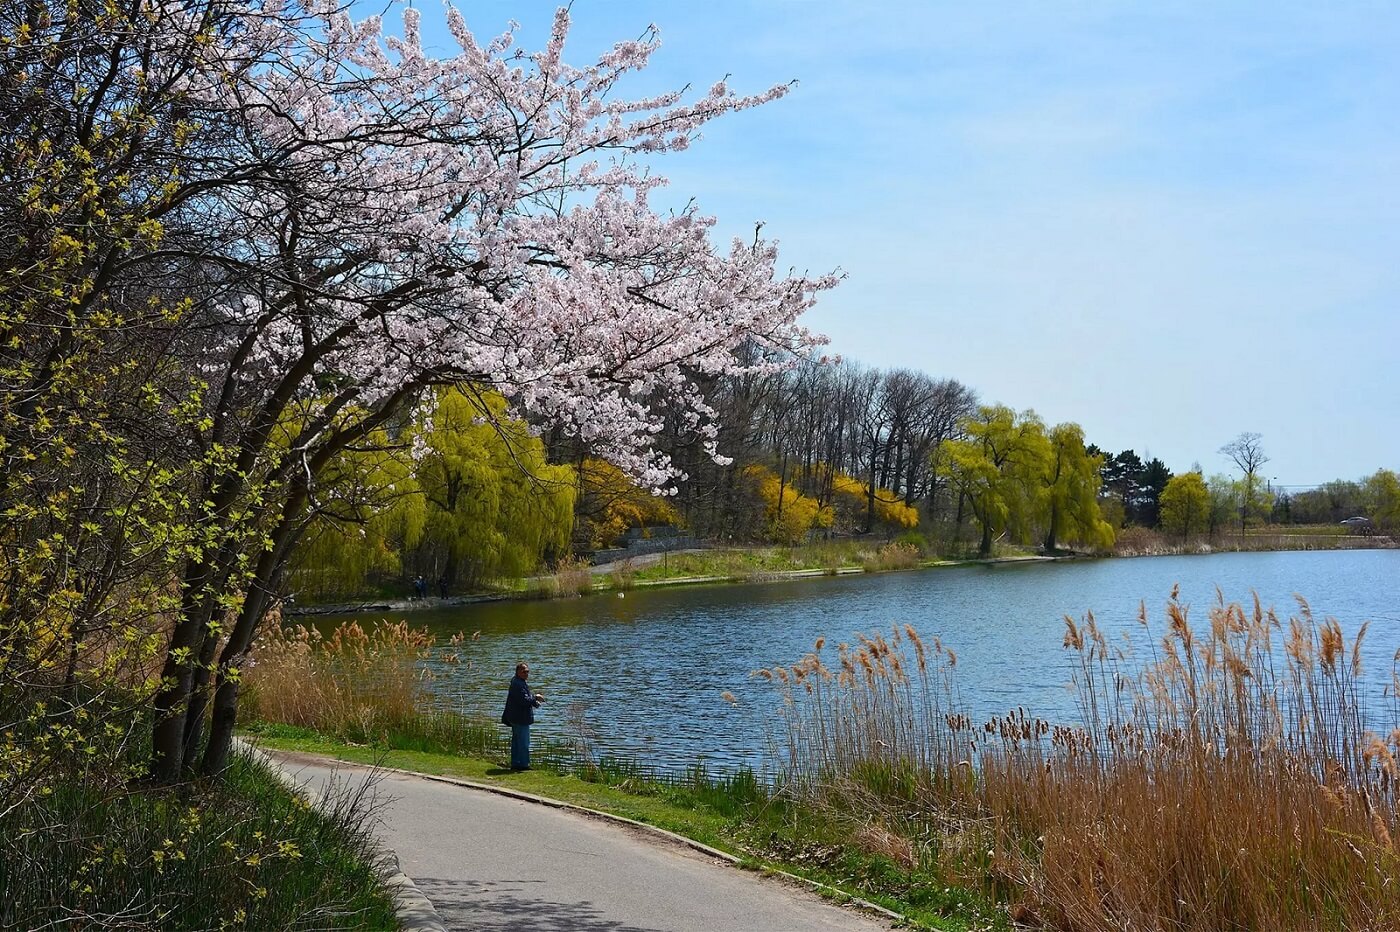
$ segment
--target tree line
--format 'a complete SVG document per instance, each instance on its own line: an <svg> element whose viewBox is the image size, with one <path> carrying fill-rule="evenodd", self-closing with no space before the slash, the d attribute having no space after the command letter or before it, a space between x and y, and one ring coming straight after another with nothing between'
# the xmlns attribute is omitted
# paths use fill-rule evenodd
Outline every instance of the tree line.
<svg viewBox="0 0 1400 932"><path fill-rule="evenodd" d="M720 379L710 394L721 426L715 442L722 458L711 457L680 420L664 422L657 441L681 470L671 502L681 522L703 536L734 541L794 541L832 534L893 534L915 528L950 541L974 534L985 554L998 538L1056 548L1061 545L1105 546L1112 543L1112 526L1099 512L1102 455L1084 443L1083 431L1075 424L1046 425L1033 413L980 403L975 391L957 380L906 369L881 370L849 361L798 360L787 369ZM566 460L575 453L567 442L554 443L552 458Z"/></svg>
<svg viewBox="0 0 1400 932"><path fill-rule="evenodd" d="M957 380L904 369L884 371L851 361L792 360L785 368L715 379L706 391L721 426L713 441L723 457L711 456L702 437L671 418L656 433L656 444L680 470L666 494L657 496L579 441L548 431L541 440L507 442L494 456L478 450L456 493L467 509L431 493L376 514L322 521L297 556L297 592L314 597L357 594L374 573L395 589L416 572L458 588L538 571L564 556L614 547L625 532L659 526L682 527L694 536L733 543L797 543L834 536L902 537L927 550L990 555L998 541L1053 552L1061 548L1106 551L1125 528L1154 529L1172 540L1213 539L1265 524L1326 524L1363 514L1381 531L1396 526L1395 475L1385 469L1359 482L1340 481L1292 496L1260 476L1268 457L1259 434L1243 433L1219 451L1236 463L1238 473L1205 475L1198 466L1177 475L1158 457L1143 458L1130 449L1111 454L1088 442L1077 424L1047 425L1032 412L981 403L974 391ZM450 418L419 430L437 446L459 447ZM437 451L418 463L405 454L400 470L442 469ZM496 507L502 488L510 488L535 507ZM382 533L390 515L419 514L417 523L392 522L395 534ZM480 441L499 445L507 435L496 431ZM508 555L496 541L514 542Z"/></svg>
<svg viewBox="0 0 1400 932"><path fill-rule="evenodd" d="M657 442L682 469L663 519L719 540L792 543L813 536L879 534L889 537L916 528L924 540L954 551L966 540L986 555L996 540L1053 550L1061 546L1107 548L1124 528L1147 528L1173 536L1215 538L1253 526L1331 524L1359 516L1379 531L1400 527L1396 473L1385 468L1361 480L1337 480L1303 492L1278 488L1260 472L1269 459L1261 435L1244 431L1217 451L1235 465L1235 472L1206 474L1198 464L1177 475L1158 457L1143 457L1131 449L1112 453L1088 442L1077 424L1046 425L1034 413L981 402L976 392L956 379L905 369L881 370L847 360L803 361L786 370L722 379L709 394L723 424L716 445L726 458L710 458L675 421L664 424ZM575 452L566 444L552 443L551 456L567 460ZM598 537L575 534L575 547L586 551Z"/></svg>

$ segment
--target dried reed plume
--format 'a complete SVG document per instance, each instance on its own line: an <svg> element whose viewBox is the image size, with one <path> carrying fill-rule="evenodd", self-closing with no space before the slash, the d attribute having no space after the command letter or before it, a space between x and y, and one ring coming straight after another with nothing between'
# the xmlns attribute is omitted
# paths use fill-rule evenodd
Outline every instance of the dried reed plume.
<svg viewBox="0 0 1400 932"><path fill-rule="evenodd" d="M1065 618L1064 646L1075 653L1076 723L1050 723L1022 708L978 725L962 710L953 678L954 654L935 638L931 651L912 626L860 636L855 650L842 645L836 679L804 678L802 691L779 675L784 711L779 761L788 789L852 822L853 835L881 853L904 849L868 826L900 826L921 864L954 882L982 885L1023 919L1066 930L1400 929L1400 816L1397 805L1400 711L1392 707L1383 735L1367 731L1361 695L1363 627L1349 642L1335 619L1316 620L1304 599L1286 626L1255 598L1249 608L1219 599L1198 629L1174 587L1161 640L1156 640L1145 604L1136 617L1149 639L1151 658L1134 667L1130 651L1111 645L1094 617ZM811 670L815 654L795 666Z"/></svg>
<svg viewBox="0 0 1400 932"><path fill-rule="evenodd" d="M341 624L327 638L313 627L269 625L253 648L253 662L244 675L250 714L265 720L306 727L360 741L371 740L387 729L416 719L426 703L423 679L427 675L418 662L431 656L450 664L461 663L460 648L466 638L459 635L450 642L457 649L434 653L434 639L425 630L412 628L405 622L379 622L368 629L354 621Z"/></svg>

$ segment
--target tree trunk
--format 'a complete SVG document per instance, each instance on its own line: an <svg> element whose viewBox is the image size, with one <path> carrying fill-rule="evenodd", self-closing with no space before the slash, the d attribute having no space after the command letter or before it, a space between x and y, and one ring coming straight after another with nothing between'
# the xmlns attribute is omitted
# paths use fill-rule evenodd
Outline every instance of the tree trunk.
<svg viewBox="0 0 1400 932"><path fill-rule="evenodd" d="M300 517L307 502L307 492L298 490L290 499L277 526L270 535L271 545L261 554L242 607L218 661L209 737L200 769L207 775L217 775L227 767L236 720L239 685L237 677L229 674L244 663L256 632L277 593L291 548L299 536Z"/></svg>
<svg viewBox="0 0 1400 932"><path fill-rule="evenodd" d="M782 517L784 495L786 488L786 477L787 455L783 454L781 461L780 472L780 482L776 513L777 520L780 524Z"/></svg>
<svg viewBox="0 0 1400 932"><path fill-rule="evenodd" d="M229 672L241 664L281 580L291 550L305 525L302 518L311 499L310 482L348 445L370 434L415 397L421 386L412 383L401 387L382 403L382 407L351 429L327 439L324 444L309 460L303 460L305 479L295 483L282 505L276 525L269 536L270 545L263 550L253 571L241 610L220 656L216 679L210 735L201 767L206 774L217 774L226 767L236 720L238 684Z"/></svg>
<svg viewBox="0 0 1400 932"><path fill-rule="evenodd" d="M172 784L180 779L184 759L183 755L187 705L193 683L193 662L202 646L202 635L206 633L210 612L206 606L209 595L206 588L211 567L206 561L198 561L188 568L182 582L183 595L180 617L170 639L162 672L162 687L153 699L154 715L150 774L156 781Z"/></svg>
<svg viewBox="0 0 1400 932"><path fill-rule="evenodd" d="M873 532L874 528L875 510L876 468L878 448L878 442L872 439L871 450L871 459L867 492L867 511L865 532L868 534Z"/></svg>
<svg viewBox="0 0 1400 932"><path fill-rule="evenodd" d="M208 704L209 694L210 668L218 651L219 637L206 635L200 652L199 663L192 672L191 686L185 718L182 757L182 773L187 774L193 770L202 736L204 718Z"/></svg>
<svg viewBox="0 0 1400 932"><path fill-rule="evenodd" d="M239 679L230 676L230 671L242 665L256 630L271 601L269 594L259 582L256 593L250 592L235 628L219 659L212 705L209 739L204 751L201 767L203 774L214 776L222 773L227 767L234 731L236 726Z"/></svg>

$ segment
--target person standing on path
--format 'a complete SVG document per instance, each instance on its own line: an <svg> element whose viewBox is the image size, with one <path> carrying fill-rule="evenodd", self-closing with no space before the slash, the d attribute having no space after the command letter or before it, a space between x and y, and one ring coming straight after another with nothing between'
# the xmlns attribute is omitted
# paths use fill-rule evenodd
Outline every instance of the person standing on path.
<svg viewBox="0 0 1400 932"><path fill-rule="evenodd" d="M528 685L529 667L525 662L517 663L514 676L510 681L506 704L501 719L502 723L511 727L511 770L530 770L529 729L534 720L534 709L540 705L544 698L542 693L533 692Z"/></svg>

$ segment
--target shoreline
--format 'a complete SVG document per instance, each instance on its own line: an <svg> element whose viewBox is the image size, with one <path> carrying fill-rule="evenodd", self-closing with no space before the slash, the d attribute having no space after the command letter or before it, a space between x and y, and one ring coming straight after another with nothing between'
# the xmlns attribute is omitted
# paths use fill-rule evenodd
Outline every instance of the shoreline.
<svg viewBox="0 0 1400 932"><path fill-rule="evenodd" d="M872 570L857 566L755 572L743 575L708 575L633 581L629 586L618 589L607 583L579 596L617 592L620 596L628 590L730 584L736 585L792 581L828 577L909 572L921 570L986 565L1059 562L1104 558L1096 555L1071 553L1059 555L1023 555L955 560L931 560L908 568ZM494 602L517 601L552 601L527 590L478 593L463 596L429 597L422 599L370 599L354 602L307 605L284 608L285 618L348 615L364 612L417 612Z"/></svg>
<svg viewBox="0 0 1400 932"><path fill-rule="evenodd" d="M628 590L712 585L736 585L794 581L830 577L911 572L931 569L1108 559L1136 559L1171 556L1206 556L1234 553L1317 551L1382 550L1398 549L1393 538L1369 538L1364 546L1242 548L1202 544L1163 549L1159 551L1103 554L1073 553L1050 555L1031 554L982 558L928 560L911 567L872 570L859 566L763 571L732 575L718 574L633 581L620 589L606 581L608 573L594 573L597 587L584 595L599 595L612 592L622 595ZM420 599L369 599L353 602L284 607L284 616L290 618L351 615L366 612L413 612L445 609L483 603L513 601L552 601L528 589ZM1332 540L1347 541L1355 538L1339 537Z"/></svg>

